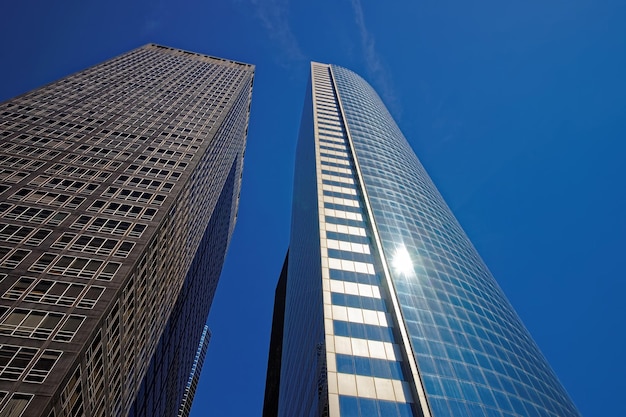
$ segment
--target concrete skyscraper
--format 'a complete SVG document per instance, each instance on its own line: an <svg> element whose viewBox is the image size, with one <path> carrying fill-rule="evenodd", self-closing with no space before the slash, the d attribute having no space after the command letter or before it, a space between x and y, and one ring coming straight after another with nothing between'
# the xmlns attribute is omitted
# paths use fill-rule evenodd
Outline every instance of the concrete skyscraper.
<svg viewBox="0 0 626 417"><path fill-rule="evenodd" d="M251 65L152 44L134 50L0 104L0 416L173 416L187 412L208 339L204 326L236 220L254 72Z"/></svg>
<svg viewBox="0 0 626 417"><path fill-rule="evenodd" d="M391 417L395 416L472 417L579 417L578 411L437 190L377 94L363 79L345 68L313 62L297 146L290 247L277 289L264 411L264 416Z"/></svg>

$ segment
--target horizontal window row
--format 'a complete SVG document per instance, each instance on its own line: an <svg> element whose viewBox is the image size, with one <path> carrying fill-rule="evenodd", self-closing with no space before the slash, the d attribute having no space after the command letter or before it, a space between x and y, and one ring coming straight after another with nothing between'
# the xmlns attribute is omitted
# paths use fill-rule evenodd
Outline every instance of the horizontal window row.
<svg viewBox="0 0 626 417"><path fill-rule="evenodd" d="M330 249L335 249L345 251L351 253L369 254L371 253L369 244L363 244L331 239L326 239L326 247Z"/></svg>
<svg viewBox="0 0 626 417"><path fill-rule="evenodd" d="M31 277L22 276L3 294L2 298L16 300L22 297L24 301L66 306L70 306L75 305L80 308L92 309L95 305L106 288L104 287L89 285L79 283L58 281L47 279L38 279Z"/></svg>
<svg viewBox="0 0 626 417"><path fill-rule="evenodd" d="M386 311L386 306L384 302L381 298L367 297L363 297L358 295L339 293L331 293L331 301L333 305L337 305L341 306L365 309L367 310Z"/></svg>
<svg viewBox="0 0 626 417"><path fill-rule="evenodd" d="M22 188L12 195L10 198L16 200L26 202L30 202L45 205L69 208L70 209L77 209L85 200L85 198L63 194L30 189L28 188Z"/></svg>
<svg viewBox="0 0 626 417"><path fill-rule="evenodd" d="M76 154L68 154L63 157L61 161L65 163L70 163L76 165L80 165L90 167L96 167L101 169L105 169L116 170L120 168L122 164L122 162L115 160L105 159L93 156L87 156Z"/></svg>
<svg viewBox="0 0 626 417"><path fill-rule="evenodd" d="M391 379L404 380L401 364L400 362L373 358L337 354L335 356L336 360L337 372Z"/></svg>
<svg viewBox="0 0 626 417"><path fill-rule="evenodd" d="M328 223L332 223L332 224L349 226L358 227L363 227L366 225L365 224L362 220L358 220L342 218L333 216L325 216L325 221Z"/></svg>
<svg viewBox="0 0 626 417"><path fill-rule="evenodd" d="M38 224L47 224L53 226L57 226L69 216L69 213L56 211L47 209L37 208L19 205L15 206L8 203L0 203L0 213L3 218Z"/></svg>
<svg viewBox="0 0 626 417"><path fill-rule="evenodd" d="M64 150L68 149L73 146L73 142L54 139L43 137L21 134L18 138L13 140L21 143L43 147L45 146L48 149L59 149ZM40 131L44 130L41 126Z"/></svg>
<svg viewBox="0 0 626 417"><path fill-rule="evenodd" d="M324 196L323 201L326 202L333 204L336 204L349 207L360 207L360 203L358 199L355 198L355 196L351 196L351 198L347 199L337 198L339 197L334 197Z"/></svg>
<svg viewBox="0 0 626 417"><path fill-rule="evenodd" d="M106 191L102 193L103 198L104 197L122 199L122 200L131 201L147 204L161 205L165 201L166 197L165 195L139 191L130 189L115 187L109 187Z"/></svg>
<svg viewBox="0 0 626 417"><path fill-rule="evenodd" d="M20 417L29 404L32 399L35 395L24 393L13 393L10 398L7 402L0 410L0 415L7 415L11 417ZM0 390L0 406L8 393Z"/></svg>
<svg viewBox="0 0 626 417"><path fill-rule="evenodd" d="M324 202L324 208L326 209L340 211L355 213L361 214L362 211L358 204L354 206L350 205L341 204L328 202Z"/></svg>
<svg viewBox="0 0 626 417"><path fill-rule="evenodd" d="M28 156L35 157L39 159L53 160L59 156L61 152L39 147L30 146L19 144L15 144L10 142L6 142L1 145L3 152L9 152L23 156Z"/></svg>
<svg viewBox="0 0 626 417"><path fill-rule="evenodd" d="M322 175L322 182L324 185L328 185L346 188L355 189L356 189L356 186L353 181L343 180L345 181L340 181L331 179L326 176Z"/></svg>
<svg viewBox="0 0 626 417"><path fill-rule="evenodd" d="M141 206L113 202L109 202L102 200L97 200L86 210L119 216L133 218L138 218L142 220L152 220L158 211L156 208L148 208Z"/></svg>
<svg viewBox="0 0 626 417"><path fill-rule="evenodd" d="M62 352L50 349L46 349L35 362L35 358L40 350L36 348L24 347L3 344L5 345L0 345L0 379L16 381L26 373L23 380L26 382L42 383L54 366L59 357L61 356ZM24 372L33 365L28 373Z"/></svg>
<svg viewBox="0 0 626 417"><path fill-rule="evenodd" d="M345 154L347 151L345 144L334 141L330 141L320 140L320 147L319 145L320 150L329 151L336 151L341 152Z"/></svg>
<svg viewBox="0 0 626 417"><path fill-rule="evenodd" d="M329 275L330 279L334 280L345 281L355 283L359 283L371 285L379 285L380 281L377 275L373 274L363 273L353 271L349 271L334 269L330 268L329 271Z"/></svg>
<svg viewBox="0 0 626 417"><path fill-rule="evenodd" d="M0 241L4 241L17 244L22 244L34 246L37 246L53 231L44 229L37 229L33 227L16 225L10 224L0 223Z"/></svg>
<svg viewBox="0 0 626 417"><path fill-rule="evenodd" d="M407 403L366 398L339 395L339 403L341 416L346 417L372 416L395 417L412 417L419 414L413 412L411 404Z"/></svg>
<svg viewBox="0 0 626 417"><path fill-rule="evenodd" d="M333 324L334 334L338 336L350 337L394 343L394 338L392 328L359 323L354 323L345 321L333 320Z"/></svg>
<svg viewBox="0 0 626 417"><path fill-rule="evenodd" d="M358 262L371 263L374 261L372 255L368 253L360 253L349 251L328 248L328 254L329 258L339 259L344 260L349 260Z"/></svg>
<svg viewBox="0 0 626 417"><path fill-rule="evenodd" d="M88 180L96 180L102 182L110 177L111 173L104 171L96 170L88 168L75 167L62 164L55 164L49 168L45 171L46 173L59 175L63 177L71 177L83 179Z"/></svg>
<svg viewBox="0 0 626 417"><path fill-rule="evenodd" d="M333 240L352 243L365 245L369 245L370 242L368 236L361 236L353 235L342 233L330 231L326 230L326 238L329 240Z"/></svg>
<svg viewBox="0 0 626 417"><path fill-rule="evenodd" d="M28 183L30 185L51 188L57 190L67 191L77 193L91 194L98 188L98 184L75 180L58 178L59 177L52 177L43 175L39 175Z"/></svg>
<svg viewBox="0 0 626 417"><path fill-rule="evenodd" d="M322 175L326 175L331 176L337 178L344 178L349 179L353 182L355 181L355 177L351 169L339 168L334 168L330 169L327 167L323 167L322 170Z"/></svg>
<svg viewBox="0 0 626 417"><path fill-rule="evenodd" d="M0 169L0 182L11 183L18 183L29 175L28 173L11 169L5 169Z"/></svg>
<svg viewBox="0 0 626 417"><path fill-rule="evenodd" d="M120 235L125 235L138 238L141 237L147 226L144 224L99 217L95 217L86 215L81 215L70 227L74 229L80 229L86 231L105 233Z"/></svg>
<svg viewBox="0 0 626 417"><path fill-rule="evenodd" d="M45 165L45 161L31 159L20 157L5 155L0 155L0 166L7 168L14 168L23 169L29 171L35 171Z"/></svg>
<svg viewBox="0 0 626 417"><path fill-rule="evenodd" d="M350 159L347 153L343 152L329 151L321 150L320 152L320 156L326 161L339 162L346 161L350 161Z"/></svg>
<svg viewBox="0 0 626 417"><path fill-rule="evenodd" d="M158 191L162 190L166 192L170 192L174 186L174 184L169 182L164 182L160 180L143 178L137 177L132 177L128 175L120 175L114 182L114 184L121 185L126 185L138 188L151 190Z"/></svg>
<svg viewBox="0 0 626 417"><path fill-rule="evenodd" d="M153 146L149 146L146 150L148 152L152 155L155 155L169 159L180 160L189 160L193 158L193 154L189 153L185 153L177 151L170 149L157 148Z"/></svg>
<svg viewBox="0 0 626 417"><path fill-rule="evenodd" d="M155 168L136 164L131 164L126 170L126 172L148 176L153 178L164 179L170 179L174 181L178 180L182 174L180 172L172 171L171 170Z"/></svg>
<svg viewBox="0 0 626 417"><path fill-rule="evenodd" d="M122 152L114 149L102 147L91 146L82 144L75 150L83 155L90 155L101 158L107 158L121 160L125 160L129 158L132 154L129 152Z"/></svg>
<svg viewBox="0 0 626 417"><path fill-rule="evenodd" d="M323 196L326 197L331 197L343 199L347 199L345 200L352 199L359 202L358 197L355 190L353 193L345 193L337 191L333 191L324 189L323 192Z"/></svg>
<svg viewBox="0 0 626 417"><path fill-rule="evenodd" d="M389 321L386 312L382 311L373 310L337 305L331 305L331 312L333 320L343 321L352 323L369 325L386 327L389 325Z"/></svg>
<svg viewBox="0 0 626 417"><path fill-rule="evenodd" d="M31 252L30 250L17 249L9 247L0 247L0 266L13 269L19 265Z"/></svg>
<svg viewBox="0 0 626 417"><path fill-rule="evenodd" d="M184 170L187 168L188 164L187 162L182 162L175 160L171 160L163 158L152 157L148 157L144 155L141 155L135 159L135 163L136 162L147 165L158 166L165 168Z"/></svg>
<svg viewBox="0 0 626 417"><path fill-rule="evenodd" d="M85 316L73 315L69 315L66 319L66 315L62 313L41 311L17 308L11 311L4 317L0 323L0 335L31 338L44 340L52 337L53 341L70 342L85 319Z"/></svg>
<svg viewBox="0 0 626 417"><path fill-rule="evenodd" d="M339 218L360 221L364 220L360 212L350 211L337 210L329 208L324 208L324 214L327 216Z"/></svg>
<svg viewBox="0 0 626 417"><path fill-rule="evenodd" d="M337 160L333 158L321 157L321 163L323 167L328 167L339 168L350 169L351 165L349 161L343 161Z"/></svg>
<svg viewBox="0 0 626 417"><path fill-rule="evenodd" d="M345 144L346 142L346 137L344 133L342 132L333 131L327 130L329 131L319 131L318 134L320 141L332 141L336 143L341 143Z"/></svg>
<svg viewBox="0 0 626 417"><path fill-rule="evenodd" d="M107 256L110 255L126 258L136 243L92 236L66 232L61 235L56 242L51 245L52 248L63 250L67 250L79 251Z"/></svg>
<svg viewBox="0 0 626 417"><path fill-rule="evenodd" d="M96 278L102 280L111 280L122 264L115 262L107 262L100 260L64 255L59 255L48 253L44 253L29 269L29 271L35 272L78 277L87 279Z"/></svg>

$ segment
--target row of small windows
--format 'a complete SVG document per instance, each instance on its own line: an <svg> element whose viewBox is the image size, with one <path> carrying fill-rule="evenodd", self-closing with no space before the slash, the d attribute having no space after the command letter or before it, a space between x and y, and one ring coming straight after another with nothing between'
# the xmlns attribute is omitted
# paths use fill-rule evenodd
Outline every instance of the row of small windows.
<svg viewBox="0 0 626 417"><path fill-rule="evenodd" d="M4 218L14 220L38 224L45 224L53 226L57 226L63 222L68 217L70 213L66 212L61 212L48 209L37 208L19 205L14 206L14 205L7 203L0 203L0 213Z"/></svg>
<svg viewBox="0 0 626 417"><path fill-rule="evenodd" d="M53 248L63 250L67 249L71 250L97 254L105 256L111 255L119 257L127 257L136 243L125 241L121 241L114 239L108 239L86 235L80 235L73 233L65 232L50 246Z"/></svg>
<svg viewBox="0 0 626 417"><path fill-rule="evenodd" d="M344 199L349 199L358 200L358 196L356 194L350 193L350 194L337 191L323 190L323 195L328 197L332 197Z"/></svg>
<svg viewBox="0 0 626 417"><path fill-rule="evenodd" d="M147 204L160 205L165 201L167 195L144 192L126 188L114 187L108 187L101 195L104 197L113 198Z"/></svg>
<svg viewBox="0 0 626 417"><path fill-rule="evenodd" d="M31 252L30 250L19 249L7 247L0 247L0 266L13 269L17 267Z"/></svg>
<svg viewBox="0 0 626 417"><path fill-rule="evenodd" d="M1 151L17 154L21 156L28 156L35 157L38 159L53 160L60 155L60 152L44 148L11 143L12 142L4 142L0 147Z"/></svg>
<svg viewBox="0 0 626 417"><path fill-rule="evenodd" d="M333 320L333 324L334 334L338 336L352 337L354 338L372 340L394 343L394 338L392 330L390 327L377 326L375 325L349 322L345 321Z"/></svg>
<svg viewBox="0 0 626 417"><path fill-rule="evenodd" d="M132 154L129 152L123 152L113 149L103 147L99 147L86 145L80 145L76 150L76 152L79 152L84 155L91 155L97 157L104 157L113 159L124 160L128 159Z"/></svg>
<svg viewBox="0 0 626 417"><path fill-rule="evenodd" d="M109 202L102 200L97 200L92 203L92 205L86 210L107 214L132 218L137 218L143 220L152 220L158 211L156 208L145 207L136 205L113 202Z"/></svg>
<svg viewBox="0 0 626 417"><path fill-rule="evenodd" d="M149 179L136 177L132 177L128 175L120 175L114 182L114 184L119 185L128 185L137 188L148 189L150 190L170 192L174 186L174 184L169 182L163 182L159 180L153 179Z"/></svg>
<svg viewBox="0 0 626 417"><path fill-rule="evenodd" d="M383 311L387 311L385 303L381 298L363 297L359 296L350 294L345 294L333 292L331 295L331 304L336 305L370 310Z"/></svg>
<svg viewBox="0 0 626 417"><path fill-rule="evenodd" d="M6 403L7 404L3 404L3 402L8 395L8 392L0 391L0 415L8 417L20 417L34 396L32 394L22 393L13 393Z"/></svg>
<svg viewBox="0 0 626 417"><path fill-rule="evenodd" d="M48 253L44 253L28 270L34 272L70 276L88 279L95 278L102 280L111 280L121 266L121 263L115 262L107 262L95 259Z"/></svg>
<svg viewBox="0 0 626 417"><path fill-rule="evenodd" d="M40 339L46 340L51 337L53 341L70 342L85 319L85 316L75 315L69 315L66 319L66 314L60 313L15 308L0 321L0 335Z"/></svg>
<svg viewBox="0 0 626 417"><path fill-rule="evenodd" d="M67 154L62 158L62 162L76 165L80 165L84 166L95 167L103 169L116 170L120 168L123 162L113 160L90 156L85 156L77 154Z"/></svg>
<svg viewBox="0 0 626 417"><path fill-rule="evenodd" d="M110 177L111 173L103 171L86 168L75 167L62 164L53 164L50 168L46 169L46 173L59 175L63 177L73 177L88 180L96 180L102 182Z"/></svg>
<svg viewBox="0 0 626 417"><path fill-rule="evenodd" d="M29 171L35 171L41 168L45 163L44 161L15 156L5 155L0 155L0 165L4 168L14 168L23 169Z"/></svg>
<svg viewBox="0 0 626 417"><path fill-rule="evenodd" d="M183 170L187 168L188 164L187 162L180 162L176 160L171 160L163 158L151 157L144 155L139 155L134 161L143 164L151 164L155 166L159 166L165 168L167 168Z"/></svg>
<svg viewBox="0 0 626 417"><path fill-rule="evenodd" d="M35 186L44 187L76 193L92 194L94 190L98 189L98 184L68 179L39 175L27 184Z"/></svg>
<svg viewBox="0 0 626 417"><path fill-rule="evenodd" d="M58 149L65 150L70 148L75 145L73 142L56 139L53 139L45 137L29 135L25 134L21 134L16 138L11 138L12 141L29 145L34 145L47 148L48 149ZM39 131L44 130L41 127Z"/></svg>
<svg viewBox="0 0 626 417"><path fill-rule="evenodd" d="M37 246L53 231L45 229L38 229L28 226L22 226L4 223L0 223L0 241L3 241L18 244L23 244L33 246Z"/></svg>
<svg viewBox="0 0 626 417"><path fill-rule="evenodd" d="M138 174L151 177L165 180L166 179L170 179L176 181L183 175L179 172L156 168L135 164L131 164L125 171L129 173Z"/></svg>
<svg viewBox="0 0 626 417"><path fill-rule="evenodd" d="M6 345L0 345L0 379L16 381L22 377L25 382L39 383L43 382L54 366L54 365L63 352L49 349L44 350L36 361L34 360L40 350L35 348ZM31 370L26 372L27 368Z"/></svg>
<svg viewBox="0 0 626 417"><path fill-rule="evenodd" d="M17 300L23 297L23 301L65 306L69 307L74 305L79 308L92 309L95 305L105 290L105 287L72 282L66 282L47 279L38 279L26 276L22 276L3 294L2 298L13 300Z"/></svg>
<svg viewBox="0 0 626 417"><path fill-rule="evenodd" d="M44 191L27 188L22 188L9 197L11 199L25 202L29 202L52 206L63 207L71 209L77 209L85 200L85 198L73 196L65 194Z"/></svg>
<svg viewBox="0 0 626 417"><path fill-rule="evenodd" d="M28 176L28 173L23 172L10 169L0 169L0 181L6 183L17 183L19 182Z"/></svg>

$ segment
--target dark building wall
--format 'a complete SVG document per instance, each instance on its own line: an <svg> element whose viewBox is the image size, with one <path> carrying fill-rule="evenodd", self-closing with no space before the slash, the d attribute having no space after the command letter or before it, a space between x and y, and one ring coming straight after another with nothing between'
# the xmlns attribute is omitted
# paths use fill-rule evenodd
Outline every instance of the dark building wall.
<svg viewBox="0 0 626 417"><path fill-rule="evenodd" d="M263 411L263 417L278 417L278 405L280 393L280 379L282 350L284 327L285 301L288 271L288 265L289 255L287 252L275 291L274 305L268 361Z"/></svg>
<svg viewBox="0 0 626 417"><path fill-rule="evenodd" d="M323 348L324 342L324 331L321 282L318 278L321 274L318 216L317 189L313 114L311 89L309 85L303 111L296 153L290 246L289 253L288 276L285 303L285 319L280 382L279 415L317 415L320 406L325 400L323 395L318 394L318 389L325 375Z"/></svg>

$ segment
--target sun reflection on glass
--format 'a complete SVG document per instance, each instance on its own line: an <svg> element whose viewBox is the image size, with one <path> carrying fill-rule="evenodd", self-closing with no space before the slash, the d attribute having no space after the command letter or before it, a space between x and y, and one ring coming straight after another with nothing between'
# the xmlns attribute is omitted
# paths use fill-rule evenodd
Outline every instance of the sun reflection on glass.
<svg viewBox="0 0 626 417"><path fill-rule="evenodd" d="M401 245L401 247L397 249L393 257L392 261L392 265L395 271L400 274L407 275L413 271L413 263L409 254L405 247Z"/></svg>

